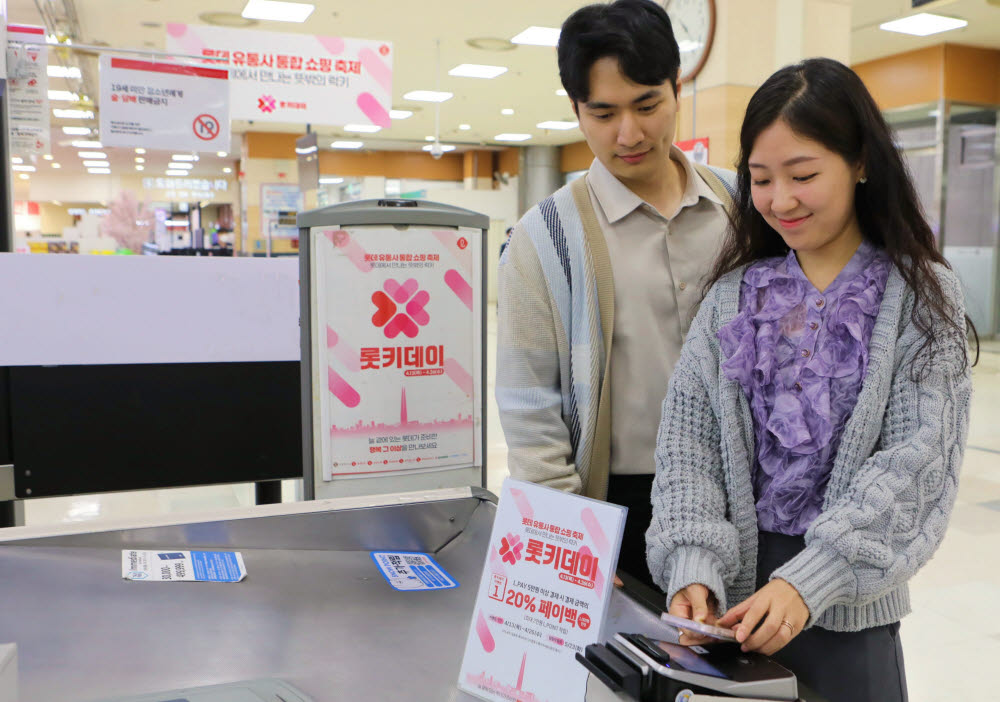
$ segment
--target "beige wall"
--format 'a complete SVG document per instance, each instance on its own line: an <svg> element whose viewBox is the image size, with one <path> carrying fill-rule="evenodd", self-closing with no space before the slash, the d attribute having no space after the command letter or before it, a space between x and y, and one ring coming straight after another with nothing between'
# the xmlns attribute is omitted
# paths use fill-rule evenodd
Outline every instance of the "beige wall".
<svg viewBox="0 0 1000 702"><path fill-rule="evenodd" d="M889 109L937 101L941 99L987 104L1000 104L1000 51L945 43L938 45L857 64L852 67L863 80L882 109Z"/></svg>
<svg viewBox="0 0 1000 702"><path fill-rule="evenodd" d="M74 226L73 218L68 212L68 208L74 205L57 205L47 202L39 203L41 226L41 233L46 234L55 234L62 235L64 229L70 227Z"/></svg>

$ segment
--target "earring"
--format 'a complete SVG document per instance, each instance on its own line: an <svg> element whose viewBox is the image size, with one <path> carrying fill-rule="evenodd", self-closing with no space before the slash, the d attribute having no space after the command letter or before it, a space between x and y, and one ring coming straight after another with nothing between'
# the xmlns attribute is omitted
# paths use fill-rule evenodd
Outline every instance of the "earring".
<svg viewBox="0 0 1000 702"><path fill-rule="evenodd" d="M863 184L867 183L867 177L861 177L858 182L859 184Z"/></svg>

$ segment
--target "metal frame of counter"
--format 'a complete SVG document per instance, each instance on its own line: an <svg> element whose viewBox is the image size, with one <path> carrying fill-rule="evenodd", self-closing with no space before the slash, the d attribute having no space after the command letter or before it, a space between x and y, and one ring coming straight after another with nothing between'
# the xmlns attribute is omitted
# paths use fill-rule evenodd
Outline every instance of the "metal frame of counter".
<svg viewBox="0 0 1000 702"><path fill-rule="evenodd" d="M457 689L456 683L496 508L495 496L479 488L460 489L253 507L194 517L189 515L94 525L8 528L0 537L0 643L17 642L21 699L36 702L77 702L266 677L284 679L317 701L387 699L402 690L414 701L473 700ZM221 549L242 551L249 577L239 583L162 583L125 581L121 576L121 549ZM397 592L378 573L369 554L374 549L429 552L461 586L451 590ZM608 630L638 630L657 616L616 589L613 597Z"/></svg>

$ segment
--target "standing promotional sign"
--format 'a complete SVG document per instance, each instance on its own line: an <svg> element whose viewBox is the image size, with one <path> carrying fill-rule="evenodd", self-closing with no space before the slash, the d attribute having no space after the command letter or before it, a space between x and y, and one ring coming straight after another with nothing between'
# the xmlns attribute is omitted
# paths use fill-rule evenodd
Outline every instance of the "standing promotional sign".
<svg viewBox="0 0 1000 702"><path fill-rule="evenodd" d="M7 28L6 19L4 16L0 16L0 46L7 48ZM7 79L6 50L0 52L0 81ZM3 86L0 82L0 94L2 94Z"/></svg>
<svg viewBox="0 0 1000 702"><path fill-rule="evenodd" d="M264 237L292 239L298 239L299 232L296 222L296 215L303 210L304 202L304 196L298 184L261 184L261 190L260 207L262 220L261 233Z"/></svg>
<svg viewBox="0 0 1000 702"><path fill-rule="evenodd" d="M508 478L504 481L458 682L459 688L490 702L583 702L586 692L588 671L575 660L575 653L583 653L586 646L599 641L609 606L626 513L626 508Z"/></svg>
<svg viewBox="0 0 1000 702"><path fill-rule="evenodd" d="M100 87L101 95L100 126L101 142L105 145L183 151L228 151L230 146L230 128L228 74L226 69L137 60L101 55L100 60Z"/></svg>
<svg viewBox="0 0 1000 702"><path fill-rule="evenodd" d="M10 148L12 156L27 158L40 156L50 152L50 125L47 70L48 56L44 27L11 24L7 26L8 42L6 53L8 79L8 103Z"/></svg>
<svg viewBox="0 0 1000 702"><path fill-rule="evenodd" d="M167 50L175 53L214 57L230 68L232 118L272 122L288 122L333 125L370 124L389 128L392 91L392 44L388 42L335 37L269 32L169 23L167 27Z"/></svg>
<svg viewBox="0 0 1000 702"><path fill-rule="evenodd" d="M314 426L322 441L323 479L402 471L418 471L467 465L475 461L474 311L479 310L473 298L474 245L482 231L465 227L436 229L432 227L357 226L348 228L320 227L312 228L316 262L316 330L327 338L313 362L318 370L313 391L321 399Z"/></svg>

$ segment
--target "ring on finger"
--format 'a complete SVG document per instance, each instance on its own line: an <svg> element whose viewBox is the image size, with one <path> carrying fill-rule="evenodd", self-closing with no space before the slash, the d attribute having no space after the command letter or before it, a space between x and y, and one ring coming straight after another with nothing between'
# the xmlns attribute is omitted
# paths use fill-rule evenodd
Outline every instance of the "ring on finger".
<svg viewBox="0 0 1000 702"><path fill-rule="evenodd" d="M782 620L781 625L787 627L791 635L794 635L794 629L791 623L787 620Z"/></svg>

